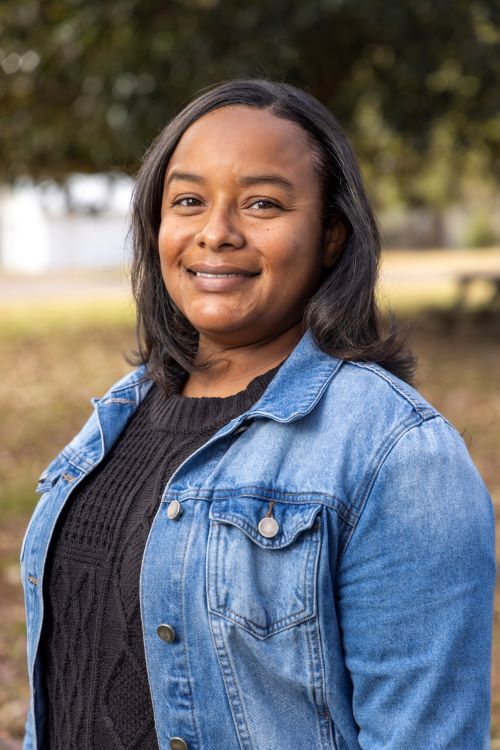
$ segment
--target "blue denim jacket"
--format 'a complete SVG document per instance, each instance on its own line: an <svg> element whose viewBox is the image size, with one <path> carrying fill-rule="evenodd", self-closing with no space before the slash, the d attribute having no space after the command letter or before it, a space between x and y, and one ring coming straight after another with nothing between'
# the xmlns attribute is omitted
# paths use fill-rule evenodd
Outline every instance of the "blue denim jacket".
<svg viewBox="0 0 500 750"><path fill-rule="evenodd" d="M140 601L148 676L160 749L227 750L483 750L489 747L490 659L495 562L493 513L490 498L459 434L419 393L380 367L369 363L345 363L321 352L307 331L256 404L221 429L177 469L166 487L146 545L141 568ZM151 385L141 367L118 382L103 398L92 400L96 409L82 430L44 471L37 488L41 496L23 540L21 563L27 615L28 659L31 699L23 748L43 750L40 736L44 710L37 650L43 618L42 582L48 545L58 514L74 488L110 450ZM158 625L168 623L176 634L171 643L158 636ZM180 502L181 514L166 513L173 500Z"/></svg>

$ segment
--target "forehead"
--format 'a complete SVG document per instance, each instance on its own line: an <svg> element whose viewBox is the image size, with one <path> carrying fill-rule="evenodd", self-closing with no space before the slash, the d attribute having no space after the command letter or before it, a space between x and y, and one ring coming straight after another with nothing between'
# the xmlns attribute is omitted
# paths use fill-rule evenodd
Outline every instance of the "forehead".
<svg viewBox="0 0 500 750"><path fill-rule="evenodd" d="M296 173L302 172L302 177L314 176L315 152L309 135L296 123L276 116L270 111L247 106L230 106L215 110L203 116L187 129L181 138L169 161L167 173L174 167L199 171L203 168L222 171L225 167L237 172L278 169Z"/></svg>

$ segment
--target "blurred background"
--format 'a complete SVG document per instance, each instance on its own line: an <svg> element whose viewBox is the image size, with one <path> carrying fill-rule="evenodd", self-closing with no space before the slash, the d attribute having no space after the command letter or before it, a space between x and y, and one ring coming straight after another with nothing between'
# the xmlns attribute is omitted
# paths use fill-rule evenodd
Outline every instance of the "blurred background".
<svg viewBox="0 0 500 750"><path fill-rule="evenodd" d="M0 393L0 750L20 748L27 701L24 616L18 565L20 542L36 499L33 489L41 470L79 428L90 412L89 401L129 369L122 355L134 348L134 313L128 289L127 220L133 177L146 147L175 112L201 87L234 76L266 76L302 85L334 112L354 144L382 228L384 246L379 297L384 310L392 307L403 324L409 324L410 340L420 361L416 387L461 430L498 508L500 499L500 4L495 0L365 0L251 0L21 0L1 0L0 11L0 355L3 366ZM500 748L500 654L499 601L496 606L492 699L492 748Z"/></svg>

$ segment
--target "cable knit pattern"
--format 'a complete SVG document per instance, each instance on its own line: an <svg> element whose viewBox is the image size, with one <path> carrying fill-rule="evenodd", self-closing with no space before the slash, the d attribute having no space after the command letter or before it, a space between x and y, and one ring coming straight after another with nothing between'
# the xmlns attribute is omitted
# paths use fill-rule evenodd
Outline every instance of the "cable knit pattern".
<svg viewBox="0 0 500 750"><path fill-rule="evenodd" d="M155 384L104 461L73 492L58 518L49 549L44 582L45 613L39 650L46 701L45 750L158 750L151 699L146 671L139 603L139 579L142 557L148 534L166 484L177 467L223 425L250 407L260 397L278 367L251 381L246 390L226 398L188 398L175 394L168 397Z"/></svg>

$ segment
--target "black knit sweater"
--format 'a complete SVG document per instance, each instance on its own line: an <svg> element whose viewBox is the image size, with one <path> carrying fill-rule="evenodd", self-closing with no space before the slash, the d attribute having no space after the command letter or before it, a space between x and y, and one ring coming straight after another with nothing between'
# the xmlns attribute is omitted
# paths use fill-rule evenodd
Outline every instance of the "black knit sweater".
<svg viewBox="0 0 500 750"><path fill-rule="evenodd" d="M146 671L139 603L139 577L142 557L148 534L166 484L177 467L223 425L250 407L262 394L278 368L252 380L243 392L224 398L189 398L178 395L167 396L155 384L109 453L98 467L77 486L60 514L49 548L43 591L45 606L40 652L46 707L45 738L44 749L52 750L158 750Z"/></svg>

